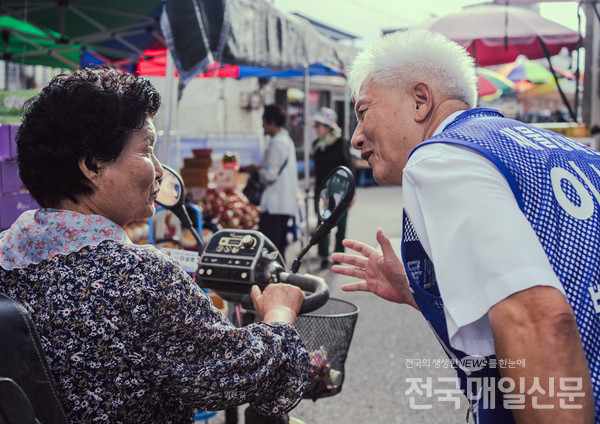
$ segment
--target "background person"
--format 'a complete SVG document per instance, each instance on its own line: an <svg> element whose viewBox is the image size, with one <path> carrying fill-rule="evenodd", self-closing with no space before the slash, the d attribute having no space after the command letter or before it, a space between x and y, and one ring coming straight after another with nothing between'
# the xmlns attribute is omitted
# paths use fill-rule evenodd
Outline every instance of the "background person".
<svg viewBox="0 0 600 424"><path fill-rule="evenodd" d="M260 203L259 230L272 241L284 258L287 245L287 231L289 219L295 217L297 210L297 192L298 182L296 152L294 143L285 127L287 114L281 105L272 104L265 106L262 119L264 132L270 139L259 166L251 165L240 169L246 172L258 172L260 182L265 186Z"/></svg>
<svg viewBox="0 0 600 424"><path fill-rule="evenodd" d="M341 137L341 130L337 123L337 115L335 111L326 107L322 107L317 114L313 116L314 127L318 137L312 144L312 153L315 165L315 191L320 187L323 182L331 171L338 166L345 166L353 171L353 166L350 153L350 146L348 141ZM340 219L337 225L334 250L336 252L344 252L344 247L342 242L345 238L348 212L346 212ZM330 236L326 235L318 244L318 251L321 261L321 268L326 268L330 266ZM319 198L316 194L315 199Z"/></svg>
<svg viewBox="0 0 600 424"><path fill-rule="evenodd" d="M32 315L69 422L140 423L193 423L193 408L215 410L250 402L263 414L284 414L300 401L308 376L308 354L293 325L304 295L298 288L280 284L268 286L263 293L255 286L251 293L258 313L266 321L241 328L234 327L178 264L153 246L132 245L122 226L152 216L163 170L153 153L157 137L152 120L161 104L159 95L149 82L106 66L56 76L26 107L17 137L19 176L42 209L24 212L11 228L0 235L0 291L23 304Z"/></svg>
<svg viewBox="0 0 600 424"><path fill-rule="evenodd" d="M600 378L598 297L600 276L600 260L597 253L600 242L600 206L592 195L600 188L600 154L557 134L505 118L497 110L476 108L477 92L474 61L461 46L439 35L422 30L411 30L384 37L357 55L347 78L356 101L355 108L358 121L352 142L372 169L375 181L381 185L402 185L404 206L402 251L404 266L380 229L376 235L382 251L356 241L346 240L343 244L360 255L333 254L333 258L351 267L334 266L333 271L363 280L343 287L345 291L370 291L390 301L412 305L421 311L454 363L462 388L468 393L468 383L479 379L488 388L479 393L472 385L472 409L479 423L541 422L548 423L589 423L600 420ZM515 385L510 394L520 405L508 408L499 386L501 377ZM469 368L459 361L470 355L487 356L487 365L480 369ZM570 383L573 389L568 403L561 395Z"/></svg>

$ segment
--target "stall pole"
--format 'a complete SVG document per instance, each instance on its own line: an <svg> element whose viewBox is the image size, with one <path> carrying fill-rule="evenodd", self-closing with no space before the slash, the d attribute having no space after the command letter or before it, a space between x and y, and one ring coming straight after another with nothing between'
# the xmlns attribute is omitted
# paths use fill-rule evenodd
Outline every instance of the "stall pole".
<svg viewBox="0 0 600 424"><path fill-rule="evenodd" d="M304 201L305 205L305 216L304 221L305 229L304 233L305 239L304 244L308 245L310 239L309 228L309 203L310 181L310 154L311 144L309 136L309 96L309 64L303 64L304 92L303 106L304 120L303 138L304 146L304 174L305 196Z"/></svg>
<svg viewBox="0 0 600 424"><path fill-rule="evenodd" d="M165 84L165 104L163 120L163 142L160 160L164 163L170 164L169 158L170 140L170 133L171 113L173 98L174 66L174 63L171 54L167 48L167 58Z"/></svg>

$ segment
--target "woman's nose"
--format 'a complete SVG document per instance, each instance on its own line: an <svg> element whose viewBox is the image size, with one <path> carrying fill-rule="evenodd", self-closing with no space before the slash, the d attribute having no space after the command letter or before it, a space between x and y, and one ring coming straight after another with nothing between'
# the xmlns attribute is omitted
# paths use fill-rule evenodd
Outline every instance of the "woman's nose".
<svg viewBox="0 0 600 424"><path fill-rule="evenodd" d="M155 168L156 174L156 179L159 180L163 177L164 173L164 169L161 164L156 157L155 155L153 159L154 161Z"/></svg>

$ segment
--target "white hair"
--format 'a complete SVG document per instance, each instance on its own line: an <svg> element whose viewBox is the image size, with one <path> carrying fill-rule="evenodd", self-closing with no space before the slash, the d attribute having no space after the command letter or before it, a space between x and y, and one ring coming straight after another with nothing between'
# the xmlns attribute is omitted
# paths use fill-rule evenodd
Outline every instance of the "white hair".
<svg viewBox="0 0 600 424"><path fill-rule="evenodd" d="M477 103L477 78L474 60L464 48L440 34L421 29L411 29L389 34L379 39L358 54L354 60L347 75L349 87L355 99L366 79L371 78L376 84L392 88L407 88L416 82L423 81L436 90L441 90L447 98L461 100L471 107L475 107Z"/></svg>

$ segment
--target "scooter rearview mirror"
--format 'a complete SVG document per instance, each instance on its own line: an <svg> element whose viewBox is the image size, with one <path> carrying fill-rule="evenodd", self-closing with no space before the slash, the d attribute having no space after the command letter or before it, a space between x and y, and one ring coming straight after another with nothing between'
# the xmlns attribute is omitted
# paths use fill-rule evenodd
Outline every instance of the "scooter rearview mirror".
<svg viewBox="0 0 600 424"><path fill-rule="evenodd" d="M163 178L159 181L160 185L160 190L157 196L156 203L166 208L174 208L183 204L183 197L182 186L174 171L169 168L163 166L164 170Z"/></svg>
<svg viewBox="0 0 600 424"><path fill-rule="evenodd" d="M347 210L352 200L354 193L354 179L349 169L345 167L338 167L333 170L317 190L316 195L318 200L315 204L315 211L321 223L332 221L331 227L335 226L339 220Z"/></svg>
<svg viewBox="0 0 600 424"><path fill-rule="evenodd" d="M354 196L355 188L355 180L350 170L344 166L340 166L333 169L328 175L315 193L317 200L315 203L315 211L319 219L320 223L314 234L307 245L299 254L292 265L291 272L294 273L298 272L302 257L307 253L310 248L316 244L332 230L346 212L350 205Z"/></svg>
<svg viewBox="0 0 600 424"><path fill-rule="evenodd" d="M156 201L157 204L173 212L181 221L183 228L190 230L199 247L200 253L204 246L203 241L195 227L188 213L184 203L185 197L185 193L184 184L181 176L173 169L165 164L161 164L164 170L164 174L160 181L160 189Z"/></svg>

